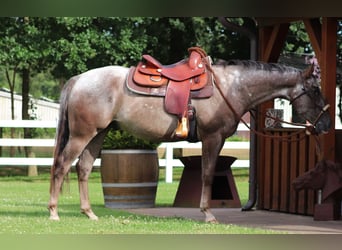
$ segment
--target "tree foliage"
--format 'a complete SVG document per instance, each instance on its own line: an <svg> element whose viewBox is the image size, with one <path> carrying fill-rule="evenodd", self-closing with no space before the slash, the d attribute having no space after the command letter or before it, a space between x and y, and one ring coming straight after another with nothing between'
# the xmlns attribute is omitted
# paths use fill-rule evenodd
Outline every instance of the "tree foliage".
<svg viewBox="0 0 342 250"><path fill-rule="evenodd" d="M295 22L290 25L288 34L284 49L284 53L289 52L299 55L306 53L311 53L314 51L313 50L310 43L309 37L305 29L304 23L302 22Z"/></svg>
<svg viewBox="0 0 342 250"><path fill-rule="evenodd" d="M46 85L40 83L41 87L32 89L32 95L43 93L49 98L58 99L56 95L56 86L63 85L66 80L72 76L93 68L109 65L119 65L128 66L136 64L144 53L150 54L160 59L163 64L170 64L188 56L187 49L193 46L201 46L214 58L228 59L233 58L248 58L248 40L236 33L227 30L218 22L217 18L209 17L179 17L175 18L141 17L118 18L114 17L42 17L38 18L10 17L1 17L0 22L0 48L2 52L0 56L0 67L3 72L15 73L19 70L29 67L32 80L39 79L38 75L43 73L47 76ZM50 86L51 78L55 79L55 86Z"/></svg>

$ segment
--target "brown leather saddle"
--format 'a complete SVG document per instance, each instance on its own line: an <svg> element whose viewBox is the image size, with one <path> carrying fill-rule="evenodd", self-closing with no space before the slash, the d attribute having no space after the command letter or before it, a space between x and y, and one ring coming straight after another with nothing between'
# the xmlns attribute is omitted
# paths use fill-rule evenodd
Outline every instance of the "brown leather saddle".
<svg viewBox="0 0 342 250"><path fill-rule="evenodd" d="M180 61L174 64L168 65L163 65L156 59L149 55L143 55L143 61L139 62L137 66L130 68L126 83L128 88L132 91L139 94L165 97L164 103L166 112L179 116L180 121L175 134L183 138L187 136L188 130L188 113L192 98L209 98L213 93L212 75L207 68L207 63L210 63L210 59L201 48L195 47L189 49L189 58Z"/></svg>

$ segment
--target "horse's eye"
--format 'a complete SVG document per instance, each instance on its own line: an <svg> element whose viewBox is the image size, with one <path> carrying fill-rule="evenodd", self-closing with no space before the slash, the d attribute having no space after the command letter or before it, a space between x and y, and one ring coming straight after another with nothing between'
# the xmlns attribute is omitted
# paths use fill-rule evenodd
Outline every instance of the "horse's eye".
<svg viewBox="0 0 342 250"><path fill-rule="evenodd" d="M319 95L320 93L320 88L318 87L314 87L314 90L313 91L315 95Z"/></svg>
<svg viewBox="0 0 342 250"><path fill-rule="evenodd" d="M315 86L313 87L312 87L310 92L311 92L316 96L318 96L320 93L320 88L316 86Z"/></svg>

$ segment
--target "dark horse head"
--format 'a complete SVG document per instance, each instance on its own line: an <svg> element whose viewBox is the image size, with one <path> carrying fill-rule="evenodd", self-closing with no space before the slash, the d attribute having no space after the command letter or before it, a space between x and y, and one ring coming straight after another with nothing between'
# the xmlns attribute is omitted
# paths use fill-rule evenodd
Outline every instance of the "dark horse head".
<svg viewBox="0 0 342 250"><path fill-rule="evenodd" d="M331 184L332 180L329 176L330 173L332 173L332 176L337 177L337 184L342 185L342 168L340 164L337 164L331 161L323 160L316 164L315 168L312 169L298 177L292 182L293 186L295 190L307 189L311 189L316 190L324 188L324 185Z"/></svg>
<svg viewBox="0 0 342 250"><path fill-rule="evenodd" d="M342 189L342 165L326 160L322 160L316 164L315 168L311 169L295 179L292 183L294 189L297 191L304 189L321 190L323 191L322 198L324 200L328 198L332 194L338 190Z"/></svg>
<svg viewBox="0 0 342 250"><path fill-rule="evenodd" d="M312 124L316 134L325 133L330 129L331 125L331 119L328 110L329 105L327 105L322 95L319 80L313 73L313 65L311 67L304 71L300 74L300 78L301 84L294 88L291 95L291 102L298 113L302 117Z"/></svg>

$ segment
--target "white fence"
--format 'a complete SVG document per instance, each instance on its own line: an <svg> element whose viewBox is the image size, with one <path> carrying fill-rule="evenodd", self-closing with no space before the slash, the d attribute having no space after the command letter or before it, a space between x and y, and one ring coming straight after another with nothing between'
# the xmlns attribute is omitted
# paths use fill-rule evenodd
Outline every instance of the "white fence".
<svg viewBox="0 0 342 250"><path fill-rule="evenodd" d="M184 166L179 159L174 159L173 152L174 148L180 148L184 149L188 148L196 149L200 149L202 145L201 142L195 143L190 143L183 141L178 142L163 143L158 147L161 149L165 149L165 159L159 159L159 167L166 167L166 182L171 183L173 175L173 167L178 166ZM6 157L0 157L0 166L26 166L30 165L45 166L51 166L53 161L52 157L46 158ZM16 147L32 146L30 147L54 147L55 141L54 139L20 139L0 138L0 146L9 147L11 146ZM57 124L57 121L48 121L26 120L0 120L0 127L19 128L56 128ZM223 149L234 149L249 150L249 142L225 142ZM236 160L231 167L249 167L249 160ZM101 159L96 159L94 165L94 166L99 167L101 163ZM247 129L245 126L239 126L238 130L243 131ZM76 161L72 164L75 165Z"/></svg>

